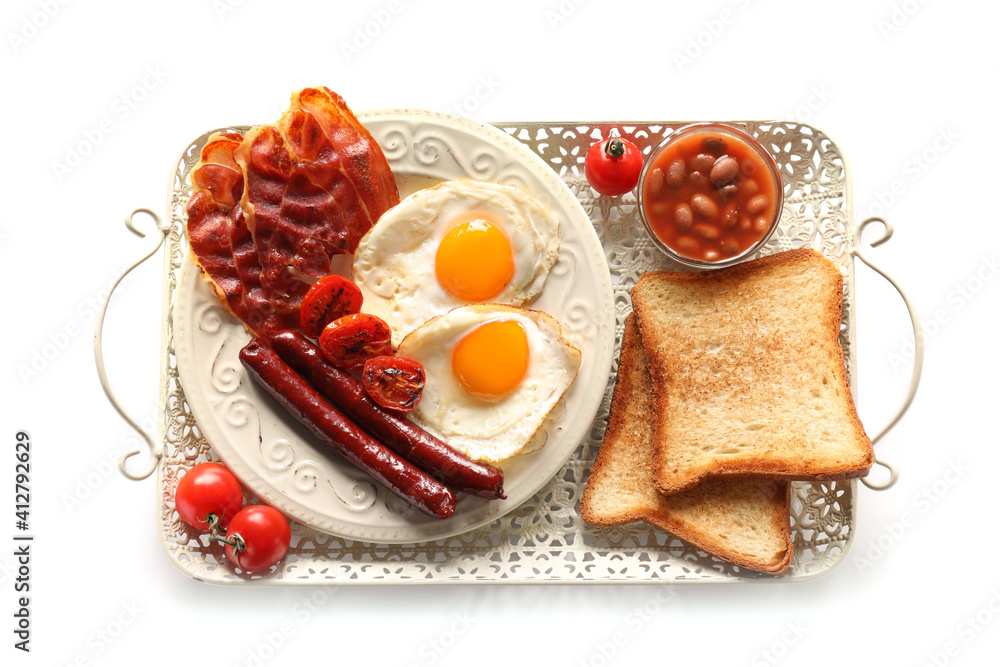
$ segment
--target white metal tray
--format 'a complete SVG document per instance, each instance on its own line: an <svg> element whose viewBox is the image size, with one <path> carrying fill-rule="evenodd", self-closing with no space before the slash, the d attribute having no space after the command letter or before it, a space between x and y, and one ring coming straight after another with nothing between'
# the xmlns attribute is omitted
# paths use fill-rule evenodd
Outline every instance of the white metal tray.
<svg viewBox="0 0 1000 667"><path fill-rule="evenodd" d="M173 495L181 470L217 457L203 437L185 399L174 352L173 314L181 265L185 205L190 192L189 174L210 131L187 146L171 174L165 221L148 209L138 209L125 221L130 230L143 237L132 219L139 211L157 220L159 243L125 273L149 258L165 243L160 408L157 435L147 433L118 405L105 374L101 346L104 313L98 318L95 354L103 387L114 408L147 440L149 458L138 472L124 457L119 468L129 477L141 480L156 471L159 533L167 556L179 569L195 579L218 584L283 584L526 583L631 583L803 581L828 573L844 560L854 537L857 482L792 483L791 527L795 553L790 570L777 577L749 572L710 556L674 536L641 522L611 528L588 526L579 517L578 504L590 468L603 437L615 377L613 367L599 412L569 460L545 487L519 507L491 523L452 537L413 544L375 544L340 538L293 523L292 543L286 558L270 572L251 575L235 571L226 561L221 547L186 527L174 511ZM785 188L784 208L778 230L760 255L810 246L834 261L845 275L841 339L852 389L856 393L854 260L855 255L900 288L870 262L859 245L864 226L881 223L884 233L871 245L879 245L891 237L892 227L880 219L868 219L856 228L852 218L850 172L835 143L814 127L791 122L733 122L749 131L771 151L780 167ZM646 238L632 195L616 198L596 196L583 177L583 161L590 144L615 132L634 141L645 153L684 122L532 122L495 124L544 159L576 195L590 217L607 255L614 295L616 318L615 359L625 318L631 308L628 291L642 272L663 268L678 270ZM879 441L905 413L918 386L922 363L922 337L914 309L900 290L910 312L917 352L909 391L896 415L872 440ZM895 480L896 470L879 459L889 472L887 482L863 482L873 489L887 489Z"/></svg>

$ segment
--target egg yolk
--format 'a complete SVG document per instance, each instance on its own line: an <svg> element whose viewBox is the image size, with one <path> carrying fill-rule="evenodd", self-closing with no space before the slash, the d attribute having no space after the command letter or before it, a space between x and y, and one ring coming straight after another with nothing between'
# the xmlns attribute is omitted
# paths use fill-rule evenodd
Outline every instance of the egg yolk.
<svg viewBox="0 0 1000 667"><path fill-rule="evenodd" d="M514 320L498 320L479 325L463 336L452 352L452 365L453 371L460 384L471 394L483 400L495 402L518 386L527 371L529 352L527 337L521 325Z"/></svg>
<svg viewBox="0 0 1000 667"><path fill-rule="evenodd" d="M514 277L514 254L510 242L500 227L481 212L471 212L462 216L441 241L436 254L435 270L438 281L447 292L464 301L479 302L491 299L500 294Z"/></svg>

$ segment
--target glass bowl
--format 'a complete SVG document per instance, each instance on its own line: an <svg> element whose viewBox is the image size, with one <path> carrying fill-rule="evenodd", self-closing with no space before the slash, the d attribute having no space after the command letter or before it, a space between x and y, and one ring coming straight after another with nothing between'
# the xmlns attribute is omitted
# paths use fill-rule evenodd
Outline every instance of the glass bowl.
<svg viewBox="0 0 1000 667"><path fill-rule="evenodd" d="M723 123L701 122L683 126L653 148L645 161L637 188L639 213L646 231L656 246L676 262L699 269L723 268L741 262L759 250L771 237L780 219L783 201L783 188L779 170L771 154L749 134L739 128Z"/></svg>

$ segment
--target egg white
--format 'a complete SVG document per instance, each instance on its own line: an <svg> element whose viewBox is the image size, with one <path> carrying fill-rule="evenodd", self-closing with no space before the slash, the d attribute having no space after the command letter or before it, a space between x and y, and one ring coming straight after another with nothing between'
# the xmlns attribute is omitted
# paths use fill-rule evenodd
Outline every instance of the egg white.
<svg viewBox="0 0 1000 667"><path fill-rule="evenodd" d="M424 366L426 382L420 402L410 416L421 427L474 459L497 463L523 452L575 378L581 364L581 352L563 337L560 325L550 316L542 312L500 305L475 304L457 308L431 319L410 333L399 346L398 355L416 360ZM528 341L529 359L526 373L520 384L497 402L483 401L468 393L455 376L451 362L452 351L462 337L477 326L495 320L515 320L524 330Z"/></svg>
<svg viewBox="0 0 1000 667"><path fill-rule="evenodd" d="M435 272L435 258L441 241L453 227L455 219L468 211L482 211L498 223L513 247L515 268L512 280L491 302L518 306L527 303L541 291L548 272L557 259L559 250L559 222L557 217L526 192L514 187L469 180L455 180L416 192L385 213L361 240L354 255L353 276L364 297L364 311L379 316L389 324L393 333L393 345L397 347L406 335L431 318L467 303L446 291L438 282Z"/></svg>

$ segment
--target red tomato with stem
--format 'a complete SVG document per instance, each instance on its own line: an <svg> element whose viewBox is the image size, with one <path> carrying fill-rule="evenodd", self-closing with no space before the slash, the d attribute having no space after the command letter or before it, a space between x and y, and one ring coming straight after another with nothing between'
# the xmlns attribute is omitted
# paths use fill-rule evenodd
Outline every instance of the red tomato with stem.
<svg viewBox="0 0 1000 667"><path fill-rule="evenodd" d="M360 312L363 301L363 297L359 287L347 278L336 274L332 274L321 278L310 287L302 301L299 312L301 329L305 336L316 339L320 335L327 324L345 315Z"/></svg>
<svg viewBox="0 0 1000 667"><path fill-rule="evenodd" d="M368 360L364 365L362 373L362 382L369 396L377 403L385 408L402 412L409 412L415 408L421 397L425 381L425 373L422 365L413 360L402 357L380 356Z"/></svg>
<svg viewBox="0 0 1000 667"><path fill-rule="evenodd" d="M217 527L224 529L243 506L243 493L240 483L229 469L217 463L209 462L196 465L183 476L178 483L175 495L175 507L182 520L189 525L200 530L212 530Z"/></svg>
<svg viewBox="0 0 1000 667"><path fill-rule="evenodd" d="M636 145L625 139L615 136L592 145L585 158L585 174L592 187L603 196L618 196L630 191L637 185L643 164L643 157Z"/></svg>
<svg viewBox="0 0 1000 667"><path fill-rule="evenodd" d="M239 512L230 522L225 541L226 545L225 550L227 557L240 568L248 572L257 572L270 568L283 558L290 544L291 532L289 521L279 512L268 505L250 505Z"/></svg>
<svg viewBox="0 0 1000 667"><path fill-rule="evenodd" d="M365 313L355 313L337 319L326 326L320 336L319 345L326 359L335 366L350 370L357 370L362 368L367 360L374 357L392 354L391 339L391 330L388 324L376 316Z"/></svg>

